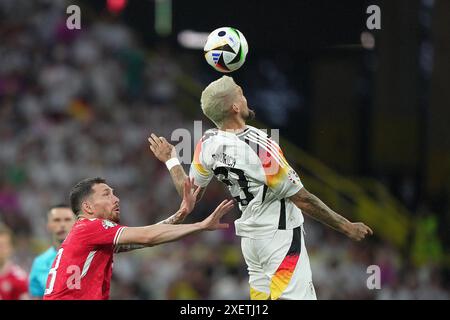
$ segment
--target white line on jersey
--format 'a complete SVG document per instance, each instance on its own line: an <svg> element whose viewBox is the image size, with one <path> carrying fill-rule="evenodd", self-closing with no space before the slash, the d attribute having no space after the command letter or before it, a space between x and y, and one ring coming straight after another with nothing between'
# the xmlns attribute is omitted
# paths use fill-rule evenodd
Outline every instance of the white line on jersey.
<svg viewBox="0 0 450 320"><path fill-rule="evenodd" d="M281 155L271 144L271 142L267 142L267 137L265 141L264 138L257 136L256 137L254 133L250 133L245 137L247 138L251 141L258 144L260 146L268 152L278 163L284 167L284 166L288 166L288 164Z"/></svg>

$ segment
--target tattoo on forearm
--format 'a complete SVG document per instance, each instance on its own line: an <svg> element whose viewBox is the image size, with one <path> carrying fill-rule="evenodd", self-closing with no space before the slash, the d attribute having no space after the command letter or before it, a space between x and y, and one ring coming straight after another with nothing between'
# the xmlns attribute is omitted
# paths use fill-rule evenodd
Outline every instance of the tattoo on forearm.
<svg viewBox="0 0 450 320"><path fill-rule="evenodd" d="M348 220L332 210L327 206L318 198L312 194L309 194L308 197L304 198L303 201L305 203L304 207L304 211L309 215L319 221L339 231L342 231L342 226L348 222Z"/></svg>
<svg viewBox="0 0 450 320"><path fill-rule="evenodd" d="M182 223L184 219L183 219L179 216L178 212L168 218L158 223L159 224L178 224Z"/></svg>

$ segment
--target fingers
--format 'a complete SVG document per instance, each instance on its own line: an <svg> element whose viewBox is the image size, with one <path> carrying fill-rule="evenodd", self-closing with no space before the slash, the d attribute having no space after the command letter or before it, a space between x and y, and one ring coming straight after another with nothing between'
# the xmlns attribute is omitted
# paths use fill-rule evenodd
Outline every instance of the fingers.
<svg viewBox="0 0 450 320"><path fill-rule="evenodd" d="M163 137L158 137L153 133L152 132L151 137L148 138L148 140L153 147L159 147L165 144L170 145L167 140Z"/></svg>
<svg viewBox="0 0 450 320"><path fill-rule="evenodd" d="M224 229L229 228L229 224L227 223L219 223L220 219L228 212L233 208L234 204L234 200L223 200L219 205L213 213L212 216L212 228L215 229Z"/></svg>
<svg viewBox="0 0 450 320"><path fill-rule="evenodd" d="M228 201L225 205L225 209L229 210L230 209L234 207L234 200L228 200Z"/></svg>
<svg viewBox="0 0 450 320"><path fill-rule="evenodd" d="M354 228L351 236L349 237L352 239L356 241L360 241L364 239L367 236L373 235L373 232L371 228L367 226L363 223L357 222L359 223L353 223Z"/></svg>
<svg viewBox="0 0 450 320"><path fill-rule="evenodd" d="M157 144L153 137L154 136L153 134L149 137L148 138L149 143L155 147L157 147Z"/></svg>
<svg viewBox="0 0 450 320"><path fill-rule="evenodd" d="M222 217L231 210L234 206L234 201L232 200L227 200L223 205L220 210L219 215L220 219Z"/></svg>
<svg viewBox="0 0 450 320"><path fill-rule="evenodd" d="M360 224L361 226L361 231L363 235L364 236L369 235L373 235L373 231L366 225L362 223Z"/></svg>
<svg viewBox="0 0 450 320"><path fill-rule="evenodd" d="M159 138L162 144L169 144L167 140L163 137L162 136L160 137Z"/></svg>
<svg viewBox="0 0 450 320"><path fill-rule="evenodd" d="M162 144L162 142L160 138L158 137L153 133L152 132L151 137L156 144L157 146L158 144L158 146Z"/></svg>
<svg viewBox="0 0 450 320"><path fill-rule="evenodd" d="M373 231L367 226L363 224L361 224L361 229L359 231L358 237L357 241L363 240L366 236L371 235L373 235Z"/></svg>
<svg viewBox="0 0 450 320"><path fill-rule="evenodd" d="M189 186L189 190L191 190L192 186L192 180L188 177L186 177L184 183L185 185Z"/></svg>
<svg viewBox="0 0 450 320"><path fill-rule="evenodd" d="M153 145L155 148L160 147L167 146L171 146L164 137L158 137L153 133L152 132L151 137L148 138L148 140L152 146Z"/></svg>
<svg viewBox="0 0 450 320"><path fill-rule="evenodd" d="M149 141L151 150L154 152L155 148L156 150L157 145L151 137L149 137L148 140Z"/></svg>
<svg viewBox="0 0 450 320"><path fill-rule="evenodd" d="M229 223L219 223L221 217L231 210L231 209L234 205L234 200L224 200L219 204L215 210L209 217L204 220L206 222L207 230L225 229L229 227Z"/></svg>
<svg viewBox="0 0 450 320"><path fill-rule="evenodd" d="M218 205L213 213L218 213L222 208L228 201L229 200L225 200L223 201Z"/></svg>
<svg viewBox="0 0 450 320"><path fill-rule="evenodd" d="M231 210L231 209L234 205L234 201L232 200L225 200L220 203L212 214L212 215L214 218L215 219L220 220L221 217Z"/></svg>
<svg viewBox="0 0 450 320"><path fill-rule="evenodd" d="M197 187L195 191L194 190L194 194L193 194L196 199L198 198L199 193L202 188L201 187Z"/></svg>

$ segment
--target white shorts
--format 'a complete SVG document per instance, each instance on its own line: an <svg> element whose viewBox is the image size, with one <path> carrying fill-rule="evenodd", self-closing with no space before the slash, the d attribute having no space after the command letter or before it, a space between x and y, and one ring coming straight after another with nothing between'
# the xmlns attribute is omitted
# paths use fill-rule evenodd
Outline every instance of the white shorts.
<svg viewBox="0 0 450 320"><path fill-rule="evenodd" d="M312 280L312 276L309 259L304 241L303 226L290 230L277 230L272 239L260 239L242 238L241 245L244 258L248 267L250 290L250 296L252 300L280 299L287 300L317 300Z"/></svg>

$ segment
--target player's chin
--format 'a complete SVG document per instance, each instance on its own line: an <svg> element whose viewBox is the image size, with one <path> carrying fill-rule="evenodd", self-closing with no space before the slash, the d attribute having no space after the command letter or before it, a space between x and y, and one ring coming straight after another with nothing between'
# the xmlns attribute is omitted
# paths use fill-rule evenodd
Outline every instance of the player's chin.
<svg viewBox="0 0 450 320"><path fill-rule="evenodd" d="M119 223L120 221L120 211L113 211L111 215L111 216L110 220L116 223Z"/></svg>

